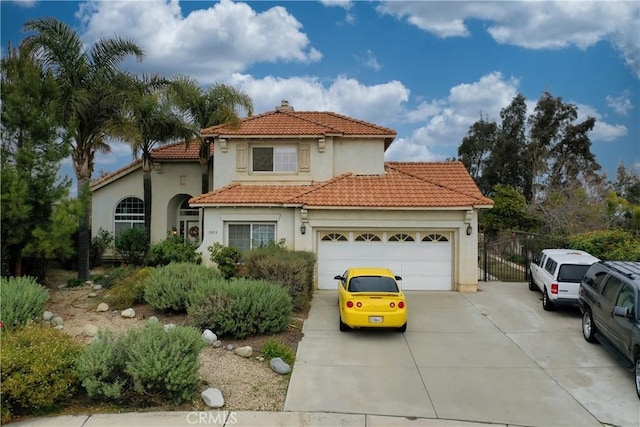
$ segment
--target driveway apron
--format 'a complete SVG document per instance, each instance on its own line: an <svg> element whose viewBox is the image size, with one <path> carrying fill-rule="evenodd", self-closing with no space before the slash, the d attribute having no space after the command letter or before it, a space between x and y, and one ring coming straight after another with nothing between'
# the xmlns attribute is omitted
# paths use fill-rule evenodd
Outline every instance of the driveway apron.
<svg viewBox="0 0 640 427"><path fill-rule="evenodd" d="M394 331L362 330L339 332L336 291L316 291L308 318L303 327L304 336L300 344L285 403L285 411L312 411L414 417L536 426L596 426L605 424L640 426L640 406L635 395L631 374L625 371L600 347L584 342L580 329L580 315L574 311L544 312L539 301L540 294L529 291L525 283L511 284L494 282L480 284L480 293L462 294L455 292L406 292L409 309L408 330L403 334Z"/></svg>

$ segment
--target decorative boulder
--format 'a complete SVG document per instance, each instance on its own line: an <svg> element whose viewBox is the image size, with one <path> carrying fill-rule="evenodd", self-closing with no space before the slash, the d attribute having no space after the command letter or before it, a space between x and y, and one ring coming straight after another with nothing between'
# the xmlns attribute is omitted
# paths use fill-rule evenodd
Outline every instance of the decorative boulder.
<svg viewBox="0 0 640 427"><path fill-rule="evenodd" d="M226 347L226 349L230 351L234 349L234 348L233 344L228 344Z"/></svg>
<svg viewBox="0 0 640 427"><path fill-rule="evenodd" d="M53 318L53 313L49 311L44 311L43 316L43 320L46 321L51 321Z"/></svg>
<svg viewBox="0 0 640 427"><path fill-rule="evenodd" d="M104 303L100 303L97 308L96 311L99 312L105 312L109 311L109 307L108 304Z"/></svg>
<svg viewBox="0 0 640 427"><path fill-rule="evenodd" d="M208 329L205 329L202 334L202 338L204 342L210 345L217 341L217 337L215 333Z"/></svg>
<svg viewBox="0 0 640 427"><path fill-rule="evenodd" d="M83 329L83 332L85 336L90 337L94 337L97 335L98 331L98 327L94 325L90 324L86 324Z"/></svg>
<svg viewBox="0 0 640 427"><path fill-rule="evenodd" d="M86 296L89 298L95 298L99 295L97 293L93 292L90 293Z"/></svg>
<svg viewBox="0 0 640 427"><path fill-rule="evenodd" d="M55 324L54 329L60 330L64 329L64 325L62 324L57 324L59 325L56 325Z"/></svg>
<svg viewBox="0 0 640 427"><path fill-rule="evenodd" d="M212 345L214 348L218 348L222 346L222 341L218 340L216 340L216 341L212 343Z"/></svg>
<svg viewBox="0 0 640 427"><path fill-rule="evenodd" d="M57 316L51 319L51 324L55 327L63 324L63 320L61 317Z"/></svg>
<svg viewBox="0 0 640 427"><path fill-rule="evenodd" d="M249 346L243 346L245 347L240 347L234 350L235 354L245 358L248 358L252 356L252 348Z"/></svg>
<svg viewBox="0 0 640 427"><path fill-rule="evenodd" d="M121 312L121 316L125 318L134 318L136 315L135 311L131 308L127 308L129 309L126 309Z"/></svg>
<svg viewBox="0 0 640 427"><path fill-rule="evenodd" d="M159 320L156 316L152 316L147 319L147 321L150 323L158 323L159 321Z"/></svg>
<svg viewBox="0 0 640 427"><path fill-rule="evenodd" d="M213 408L219 408L225 405L224 399L220 390L216 388L208 388L201 393L201 398L202 397L206 405Z"/></svg>
<svg viewBox="0 0 640 427"><path fill-rule="evenodd" d="M102 285L97 284L92 286L92 290L97 291L102 289Z"/></svg>
<svg viewBox="0 0 640 427"><path fill-rule="evenodd" d="M165 332L170 330L176 327L176 324L170 323L169 324L165 324L164 327Z"/></svg>
<svg viewBox="0 0 640 427"><path fill-rule="evenodd" d="M279 357L278 357L271 359L269 363L272 370L277 373L283 375L287 374L291 372L291 367Z"/></svg>

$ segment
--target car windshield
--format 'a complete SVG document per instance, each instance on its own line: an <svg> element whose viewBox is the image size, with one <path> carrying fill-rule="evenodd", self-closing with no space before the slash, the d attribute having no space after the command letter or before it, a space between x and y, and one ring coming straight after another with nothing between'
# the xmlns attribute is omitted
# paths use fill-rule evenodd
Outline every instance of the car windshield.
<svg viewBox="0 0 640 427"><path fill-rule="evenodd" d="M398 292L398 287L395 281L391 277L377 276L360 276L351 278L349 285L349 292Z"/></svg>
<svg viewBox="0 0 640 427"><path fill-rule="evenodd" d="M589 269L590 265L579 265L565 264L561 266L558 275L558 282L566 282L579 283L582 279L587 270Z"/></svg>

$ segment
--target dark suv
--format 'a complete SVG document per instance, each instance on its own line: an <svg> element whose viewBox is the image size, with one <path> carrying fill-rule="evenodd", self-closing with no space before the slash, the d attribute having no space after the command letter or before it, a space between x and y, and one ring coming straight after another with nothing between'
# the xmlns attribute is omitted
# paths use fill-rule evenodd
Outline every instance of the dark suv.
<svg viewBox="0 0 640 427"><path fill-rule="evenodd" d="M640 262L610 261L601 261L592 265L585 274L581 282L579 292L579 305L583 314L582 321L582 330L585 339L590 342L598 341L635 370L635 379L637 395L640 399Z"/></svg>

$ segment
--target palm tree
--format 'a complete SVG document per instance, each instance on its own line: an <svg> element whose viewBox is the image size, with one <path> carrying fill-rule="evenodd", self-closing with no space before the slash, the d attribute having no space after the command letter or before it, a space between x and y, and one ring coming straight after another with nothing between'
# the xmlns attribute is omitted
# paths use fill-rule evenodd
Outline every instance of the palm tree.
<svg viewBox="0 0 640 427"><path fill-rule="evenodd" d="M200 131L190 123L185 122L179 113L170 102L166 90L166 81L157 77L144 77L136 82L136 90L132 91L132 101L129 108L129 116L125 121L129 122L120 127L123 139L130 141L135 156L142 158L144 206L144 220L146 240L150 243L152 200L152 190L151 173L153 166L151 152L154 147L181 139L188 141Z"/></svg>
<svg viewBox="0 0 640 427"><path fill-rule="evenodd" d="M117 66L131 54L141 61L144 53L134 42L120 38L102 38L87 49L77 33L66 24L52 18L40 18L25 22L24 29L36 33L24 38L20 48L33 53L47 69L52 70L60 88L62 95L59 110L62 126L71 145L73 166L77 181L78 197L83 203L83 214L80 220L79 228L78 279L87 280L89 276L89 256L90 234L89 224L91 208L89 186L94 168L95 151L110 152L106 137L113 132L114 118L120 115L129 93L114 82L119 80L120 72Z"/></svg>
<svg viewBox="0 0 640 427"><path fill-rule="evenodd" d="M203 89L194 79L183 76L178 76L173 81L171 92L173 100L178 107L182 109L192 123L200 129L215 125L226 124L233 126L239 125L240 119L238 111L242 109L246 112L247 116L251 116L253 112L253 103L249 95L233 87L218 83L211 86L207 89ZM209 142L198 135L199 145L199 158L201 166L202 193L210 192L209 183L209 163L211 155Z"/></svg>

